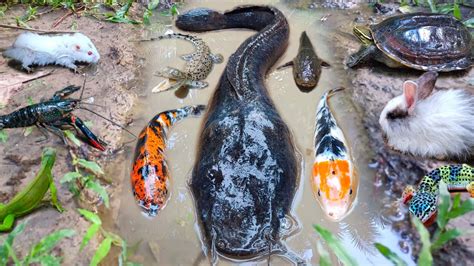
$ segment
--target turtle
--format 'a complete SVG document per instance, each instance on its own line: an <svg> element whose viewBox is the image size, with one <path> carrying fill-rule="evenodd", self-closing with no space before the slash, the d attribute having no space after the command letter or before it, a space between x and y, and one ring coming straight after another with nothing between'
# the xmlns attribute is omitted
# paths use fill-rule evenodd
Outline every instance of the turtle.
<svg viewBox="0 0 474 266"><path fill-rule="evenodd" d="M363 61L372 58L391 67L407 67L419 70L428 71L445 72L466 69L474 65L474 54L473 50L474 42L470 32L464 24L452 16L443 14L419 13L412 13L390 17L377 24L366 27L356 26L353 31L363 44L362 48L348 58L346 65L351 68Z"/></svg>

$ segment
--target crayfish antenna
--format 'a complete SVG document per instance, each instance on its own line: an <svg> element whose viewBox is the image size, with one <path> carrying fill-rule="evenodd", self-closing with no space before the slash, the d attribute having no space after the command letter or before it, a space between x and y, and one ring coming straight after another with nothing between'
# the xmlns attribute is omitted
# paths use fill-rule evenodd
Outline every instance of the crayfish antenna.
<svg viewBox="0 0 474 266"><path fill-rule="evenodd" d="M88 111L108 121L114 125L119 127L127 132L136 138L139 138L136 135L124 127L113 121L98 113L89 109L82 107L77 108L80 109Z"/></svg>
<svg viewBox="0 0 474 266"><path fill-rule="evenodd" d="M84 79L82 87L81 94L79 99L80 101L82 100L85 87L86 80L87 78L86 74L84 74Z"/></svg>

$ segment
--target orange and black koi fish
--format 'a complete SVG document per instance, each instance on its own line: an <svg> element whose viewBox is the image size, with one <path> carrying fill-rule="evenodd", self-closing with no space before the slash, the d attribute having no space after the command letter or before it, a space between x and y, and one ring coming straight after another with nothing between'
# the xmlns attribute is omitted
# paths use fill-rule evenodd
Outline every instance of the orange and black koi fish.
<svg viewBox="0 0 474 266"><path fill-rule="evenodd" d="M169 192L169 173L167 164L165 159L166 139L169 128L176 123L189 115L198 116L205 110L205 105L197 105L195 106L188 106L178 109L171 110L160 113L153 118L141 132L136 146L131 175L131 181L132 189L135 199L139 205L148 216L156 216L159 210L163 209L167 203Z"/></svg>
<svg viewBox="0 0 474 266"><path fill-rule="evenodd" d="M348 148L347 142L342 131L337 125L336 121L332 115L328 105L327 99L336 92L344 88L338 88L325 93L319 103L317 110L317 116L315 136L315 161L313 165L312 180L312 186L315 196L320 203L323 210L330 219L338 221L345 217L349 212L354 201L358 186L358 180L354 173L354 168Z"/></svg>

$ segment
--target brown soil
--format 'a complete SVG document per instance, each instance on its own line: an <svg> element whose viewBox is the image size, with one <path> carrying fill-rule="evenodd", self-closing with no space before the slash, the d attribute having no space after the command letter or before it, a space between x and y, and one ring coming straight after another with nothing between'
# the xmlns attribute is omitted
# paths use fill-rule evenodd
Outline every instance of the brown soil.
<svg viewBox="0 0 474 266"><path fill-rule="evenodd" d="M71 163L70 149L83 158L99 161L104 166L121 152L124 141L132 140L134 136L126 135L122 138L122 129L83 110L76 110L75 114L83 119L93 121L91 130L108 143L107 149L104 153L85 145L78 148L72 144L66 145L56 135L51 135L47 141L37 142L44 136L36 129L28 136L24 137L24 128L6 129L9 136L8 142L0 144L0 201L5 204L37 174L42 148L53 147L57 149L57 159L53 171L58 192L59 199L66 211L62 214L49 206L41 208L26 216L17 220L16 224L27 221L26 230L16 239L14 248L22 257L32 245L51 232L65 228L70 228L76 230L76 235L70 239L63 240L55 252L64 256L63 265L83 265L88 264L100 240L95 237L83 251L79 253L79 247L89 223L78 214L76 208L98 200L90 197L91 193L85 193L89 196L78 200L69 192L67 187L59 184L59 180L64 174L73 170ZM87 106L97 112L124 126L132 122L129 112L135 102L136 79L140 69L139 58L135 55L134 42L141 32L142 26L108 23L86 16L72 15L65 18L54 30L70 30L73 26L91 39L99 51L101 58L97 67L81 66L79 71L88 74L84 97L93 99L93 103L104 107ZM45 67L36 67L31 75L43 71L55 70L51 75L26 83L17 85L14 89L2 87L3 91L9 90L6 94L2 93L2 102L8 102L1 111L3 115L26 105L29 97L35 102L50 98L57 91L68 85L83 85L83 76L60 66L47 66ZM27 23L35 29L50 30L54 22L66 14L67 10L56 10L42 15ZM0 56L0 81L16 75L26 73ZM21 31L0 28L0 51L10 46ZM14 17L22 15L27 8L19 5L7 11L4 17L0 18L0 23L14 25ZM112 176L112 184L107 186L109 194L113 195L120 180L114 180ZM143 11L131 10L131 14L142 14ZM40 9L39 13L45 10Z"/></svg>

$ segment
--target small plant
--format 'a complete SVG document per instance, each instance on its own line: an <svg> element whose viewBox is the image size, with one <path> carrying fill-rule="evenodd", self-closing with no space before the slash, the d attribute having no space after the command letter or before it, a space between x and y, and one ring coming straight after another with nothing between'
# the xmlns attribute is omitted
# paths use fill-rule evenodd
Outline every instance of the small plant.
<svg viewBox="0 0 474 266"><path fill-rule="evenodd" d="M107 21L117 23L123 23L137 24L141 23L137 21L132 19L128 18L128 13L131 6L133 2L133 0L128 0L126 4L119 9L115 14L105 14L107 18L106 19Z"/></svg>
<svg viewBox="0 0 474 266"><path fill-rule="evenodd" d="M77 158L72 152L71 154L73 157L72 163L75 167L75 171L73 172L66 173L60 181L61 184L69 184L69 189L75 196L79 195L82 189L86 188L91 190L98 194L99 197L103 200L104 204L108 209L109 205L109 196L107 191L104 186L101 185L100 181L95 177L104 175L104 173L100 166L95 162ZM76 139L72 142L80 142L76 138L72 132L65 131L67 137L71 139ZM79 170L81 169L88 170L88 174L84 171Z"/></svg>
<svg viewBox="0 0 474 266"><path fill-rule="evenodd" d="M449 229L446 227L450 220L454 219L474 210L474 199L470 198L462 202L460 193L457 193L452 201L446 184L442 181L440 183L440 203L438 209L437 223L438 227L431 237L431 240L429 233L423 224L415 217L413 217L412 221L420 235L422 244L422 248L419 256L418 265L432 265L432 253L435 252L448 242L463 234L458 228ZM381 244L375 243L376 247L382 254L396 265L406 265L398 263L402 261L397 255Z"/></svg>
<svg viewBox="0 0 474 266"><path fill-rule="evenodd" d="M160 1L158 0L153 0L149 2L147 8L144 13L143 18L143 23L147 25L151 24L150 23L150 19L153 13L152 14L152 10L156 9L158 6Z"/></svg>
<svg viewBox="0 0 474 266"><path fill-rule="evenodd" d="M112 245L114 245L121 248L122 250L118 260L118 265L124 265L131 266L140 264L133 263L128 261L127 242L117 235L107 231L102 228L102 222L99 216L94 213L84 209L78 209L79 213L86 219L91 223L91 225L84 236L83 240L80 247L80 251L84 250L83 249L96 234L100 232L103 238L104 238L98 247L90 263L91 266L95 266L99 264L109 253L111 249Z"/></svg>
<svg viewBox="0 0 474 266"><path fill-rule="evenodd" d="M320 235L342 263L347 266L354 266L358 264L353 257L346 251L341 241L336 237L328 230L318 225L313 225L318 234ZM320 251L321 258L320 265L331 265L330 261L329 256L324 249L322 256ZM319 251L319 246L318 249Z"/></svg>
<svg viewBox="0 0 474 266"><path fill-rule="evenodd" d="M30 28L27 22L31 20L36 19L37 9L37 7L28 6L27 12L22 16L20 17L16 17L15 19L18 26L27 27L25 28Z"/></svg>
<svg viewBox="0 0 474 266"><path fill-rule="evenodd" d="M18 258L13 248L13 244L15 237L22 233L25 227L26 223L21 223L14 230L7 235L0 247L0 265L7 265L11 259L15 265L28 265L32 264L51 265L60 265L61 263L62 257L58 257L51 254L51 252L56 245L64 238L71 237L75 234L74 230L68 229L63 229L52 233L46 236L37 243L32 246L28 254L23 258Z"/></svg>

